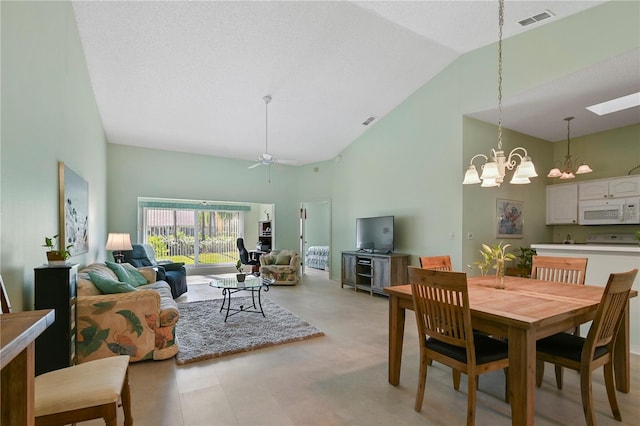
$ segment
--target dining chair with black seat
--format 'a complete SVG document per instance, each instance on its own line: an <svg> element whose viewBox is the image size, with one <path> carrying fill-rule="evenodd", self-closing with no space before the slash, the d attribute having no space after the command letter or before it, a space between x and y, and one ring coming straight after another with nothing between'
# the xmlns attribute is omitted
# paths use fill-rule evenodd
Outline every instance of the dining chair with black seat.
<svg viewBox="0 0 640 426"><path fill-rule="evenodd" d="M453 368L454 374L454 388L458 391L460 383L460 371L468 375L468 392L467 425L473 425L475 421L475 410L478 375L484 373L501 369L505 371L506 381L508 390L508 347L506 343L487 336L474 334L472 329L466 273L439 271L409 266L409 280L411 285L420 346L419 384L417 389L414 409L419 412L422 407L426 384L428 364L431 359Z"/></svg>
<svg viewBox="0 0 640 426"><path fill-rule="evenodd" d="M445 271L452 271L452 266L450 256L445 255L443 256L427 256L419 257L421 268L426 269Z"/></svg>
<svg viewBox="0 0 640 426"><path fill-rule="evenodd" d="M592 388L592 371L603 366L606 391L613 416L616 420L621 421L621 416L616 397L613 366L613 352L616 336L623 320L631 288L637 274L638 269L627 272L610 274L609 278L595 316L586 338L567 333L559 333L537 341L536 351L538 363L544 361L575 370L580 373L580 387L585 418L587 425L596 425Z"/></svg>
<svg viewBox="0 0 640 426"><path fill-rule="evenodd" d="M536 255L532 257L532 267L531 278L541 280L563 283L584 285L588 258L558 257L560 256L542 256ZM558 389L562 389L563 379L562 367L556 365L555 369L556 383ZM544 374L544 363L538 363L536 374L537 374L537 381L539 384ZM573 329L567 331L576 335L580 335L580 327L577 326Z"/></svg>

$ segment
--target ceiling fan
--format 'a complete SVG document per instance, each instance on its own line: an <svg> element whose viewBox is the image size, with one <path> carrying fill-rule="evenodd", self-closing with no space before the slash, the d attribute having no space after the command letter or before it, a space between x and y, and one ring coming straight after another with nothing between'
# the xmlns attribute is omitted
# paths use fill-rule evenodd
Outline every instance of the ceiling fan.
<svg viewBox="0 0 640 426"><path fill-rule="evenodd" d="M275 159L272 155L268 153L268 105L272 100L271 96L267 95L262 98L265 103L265 152L261 154L258 158L256 163L248 167L250 169L263 165L272 166L270 165L275 163L282 164L296 164L296 161L290 160Z"/></svg>

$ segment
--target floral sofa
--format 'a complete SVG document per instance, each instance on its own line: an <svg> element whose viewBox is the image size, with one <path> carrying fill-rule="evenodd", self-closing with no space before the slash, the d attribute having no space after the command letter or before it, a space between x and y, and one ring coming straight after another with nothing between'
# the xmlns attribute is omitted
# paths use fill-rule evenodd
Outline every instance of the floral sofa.
<svg viewBox="0 0 640 426"><path fill-rule="evenodd" d="M148 283L141 284L132 291L119 293L105 294L94 284L93 279L120 280L115 272L105 264L93 263L79 271L77 287L77 355L78 363L123 354L129 355L132 362L151 359L160 360L172 357L178 352L178 345L175 335L175 330L179 315L177 304L173 299L169 285L163 281L156 281L156 271L150 267L137 269Z"/></svg>
<svg viewBox="0 0 640 426"><path fill-rule="evenodd" d="M259 270L262 277L274 280L274 285L294 285L298 283L299 267L300 260L297 252L286 250L280 251L273 251L266 255L260 256L260 263L261 265Z"/></svg>

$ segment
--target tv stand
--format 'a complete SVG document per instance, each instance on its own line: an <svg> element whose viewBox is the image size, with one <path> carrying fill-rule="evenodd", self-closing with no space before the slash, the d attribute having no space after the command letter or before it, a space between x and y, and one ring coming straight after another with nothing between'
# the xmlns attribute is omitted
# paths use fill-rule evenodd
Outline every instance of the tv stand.
<svg viewBox="0 0 640 426"><path fill-rule="evenodd" d="M342 252L342 271L341 286L343 289L345 285L353 287L355 291L362 290L366 291L373 295L373 293L384 295L383 288L388 286L403 285L408 284L408 271L409 255L396 253L375 253L365 252L359 250Z"/></svg>

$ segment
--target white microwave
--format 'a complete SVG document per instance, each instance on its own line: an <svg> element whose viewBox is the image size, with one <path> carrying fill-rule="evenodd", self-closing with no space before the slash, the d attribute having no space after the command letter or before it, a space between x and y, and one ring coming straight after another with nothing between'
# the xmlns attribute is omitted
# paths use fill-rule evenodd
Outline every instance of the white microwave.
<svg viewBox="0 0 640 426"><path fill-rule="evenodd" d="M640 197L634 197L630 198L625 198L601 200L592 200L579 202L579 214L578 223L581 225L595 225L618 224L640 224Z"/></svg>

